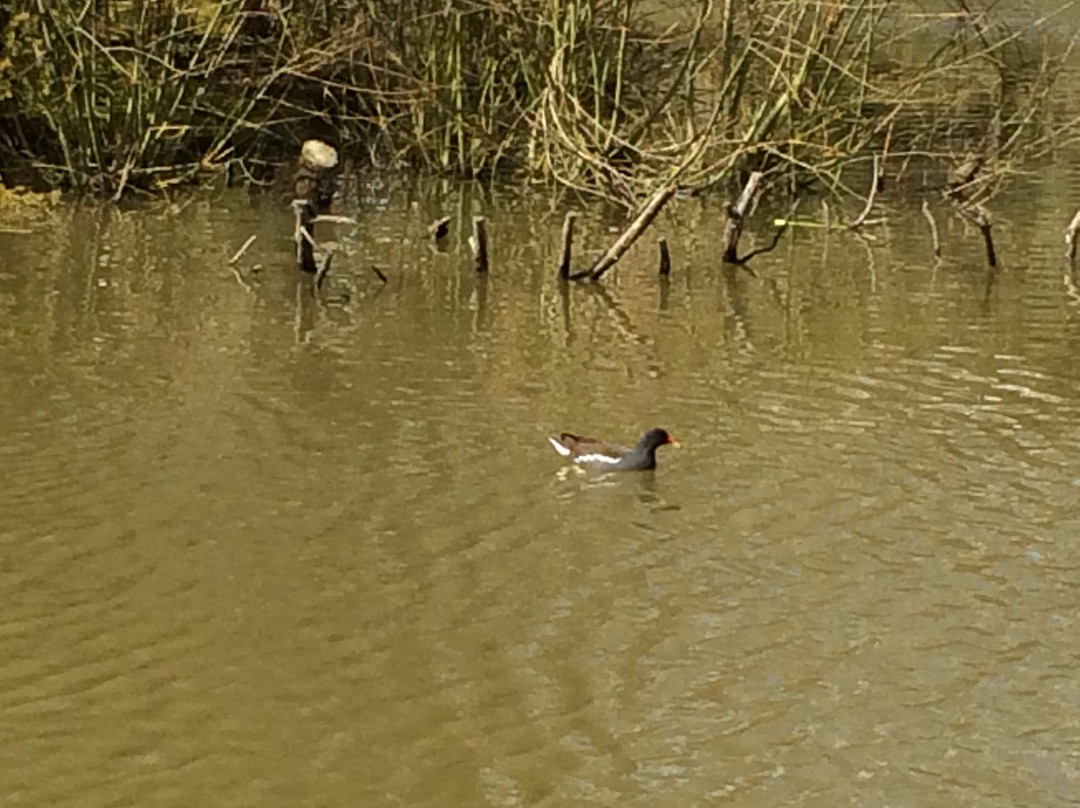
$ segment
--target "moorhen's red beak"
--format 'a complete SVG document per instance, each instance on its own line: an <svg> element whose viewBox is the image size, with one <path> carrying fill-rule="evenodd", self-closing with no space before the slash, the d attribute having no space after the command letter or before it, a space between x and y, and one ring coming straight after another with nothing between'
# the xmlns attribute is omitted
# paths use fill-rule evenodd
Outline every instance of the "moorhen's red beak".
<svg viewBox="0 0 1080 808"><path fill-rule="evenodd" d="M673 437L669 435L667 441L667 443L674 446L675 447L679 447L680 445Z"/></svg>

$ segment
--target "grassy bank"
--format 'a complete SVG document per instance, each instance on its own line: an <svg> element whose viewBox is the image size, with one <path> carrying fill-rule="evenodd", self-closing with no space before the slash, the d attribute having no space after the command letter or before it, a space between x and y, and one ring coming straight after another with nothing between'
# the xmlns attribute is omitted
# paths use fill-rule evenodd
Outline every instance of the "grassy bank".
<svg viewBox="0 0 1080 808"><path fill-rule="evenodd" d="M345 156L387 168L408 167L473 176L503 174L576 188L628 203L664 183L708 188L740 170L763 169L801 183L810 175L835 192L844 192L844 168L875 153L888 153L892 165L973 149L999 165L1011 165L1074 133L1074 122L1054 120L1049 96L1069 45L1041 38L1038 25L1009 27L961 2L918 16L901 4L870 0L815 2L808 0L596 0L247 0L10 0L0 14L0 145L7 174L28 170L47 185L115 195L132 188L154 190L209 174L260 177L312 135L335 143Z"/></svg>

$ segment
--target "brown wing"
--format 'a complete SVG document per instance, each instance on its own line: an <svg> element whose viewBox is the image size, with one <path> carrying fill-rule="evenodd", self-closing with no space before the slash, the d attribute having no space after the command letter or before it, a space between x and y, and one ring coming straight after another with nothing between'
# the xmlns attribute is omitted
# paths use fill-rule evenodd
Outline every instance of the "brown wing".
<svg viewBox="0 0 1080 808"><path fill-rule="evenodd" d="M581 436L570 433L561 433L558 437L558 442L569 451L571 457L576 460L593 460L598 461L610 459L616 461L621 458L629 451L626 447L601 441L594 438Z"/></svg>
<svg viewBox="0 0 1080 808"><path fill-rule="evenodd" d="M556 440L564 447L572 453L578 451L578 447L584 444L591 444L597 442L593 439L569 433L564 433L559 434Z"/></svg>

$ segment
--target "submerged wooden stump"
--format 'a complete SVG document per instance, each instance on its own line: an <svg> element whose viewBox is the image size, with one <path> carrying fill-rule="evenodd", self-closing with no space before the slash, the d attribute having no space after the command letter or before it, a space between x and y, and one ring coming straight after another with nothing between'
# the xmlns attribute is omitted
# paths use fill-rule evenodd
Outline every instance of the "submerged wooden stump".
<svg viewBox="0 0 1080 808"><path fill-rule="evenodd" d="M722 259L725 263L737 264L745 263L745 258L740 260L737 253L739 240L744 226L746 216L764 175L760 172L752 172L736 204L728 208L728 219L726 223Z"/></svg>
<svg viewBox="0 0 1080 808"><path fill-rule="evenodd" d="M489 268L488 261L488 256L487 239L485 221L484 217L477 216L473 218L473 235L469 237L469 242L472 249L475 269L478 273L486 274Z"/></svg>
<svg viewBox="0 0 1080 808"><path fill-rule="evenodd" d="M1078 210L1068 225L1066 232L1066 246L1067 244L1066 258L1069 263L1070 267L1074 267L1077 248L1077 234L1080 229L1080 210Z"/></svg>
<svg viewBox="0 0 1080 808"><path fill-rule="evenodd" d="M659 260L658 271L660 276L666 276L670 275L671 265L669 250L665 236L660 236L658 239Z"/></svg>
<svg viewBox="0 0 1080 808"><path fill-rule="evenodd" d="M961 215L977 227L983 236L988 266L992 269L998 268L998 260L992 237L992 220L988 211L980 204L971 209L964 207L957 208Z"/></svg>
<svg viewBox="0 0 1080 808"><path fill-rule="evenodd" d="M309 140L304 142L294 180L294 197L293 206L296 217L295 237L297 252L297 266L301 271L314 274L318 272L314 254L315 245L314 222L319 215L328 211L336 190L338 155L334 148L319 140Z"/></svg>
<svg viewBox="0 0 1080 808"><path fill-rule="evenodd" d="M572 250L572 246L574 231L574 227L577 216L577 212L571 211L566 213L563 226L562 235L562 243L560 257L558 267L558 278L562 281L568 280L570 276L570 269Z"/></svg>

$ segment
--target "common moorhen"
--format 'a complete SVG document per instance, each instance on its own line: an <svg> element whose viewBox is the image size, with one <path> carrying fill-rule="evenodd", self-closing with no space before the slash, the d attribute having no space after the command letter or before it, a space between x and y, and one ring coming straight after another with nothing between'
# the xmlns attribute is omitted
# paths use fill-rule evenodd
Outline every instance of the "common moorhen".
<svg viewBox="0 0 1080 808"><path fill-rule="evenodd" d="M632 471L654 469L656 465L655 453L658 447L667 444L677 445L673 438L662 428L654 428L647 431L634 448L630 448L568 433L563 433L558 436L550 436L549 440L557 452L566 457L576 464L594 466L617 471Z"/></svg>

